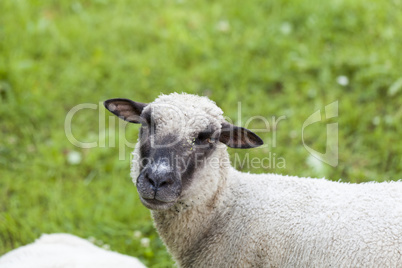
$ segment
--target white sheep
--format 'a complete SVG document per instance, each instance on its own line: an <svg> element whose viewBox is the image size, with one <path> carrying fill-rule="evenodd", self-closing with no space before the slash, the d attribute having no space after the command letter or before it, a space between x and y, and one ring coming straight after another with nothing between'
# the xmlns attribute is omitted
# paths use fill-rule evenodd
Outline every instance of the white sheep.
<svg viewBox="0 0 402 268"><path fill-rule="evenodd" d="M224 120L222 110L206 97L175 93L170 95L162 95L149 105L125 99L112 99L105 102L105 108L126 121L142 124L139 141L135 149L131 174L143 204L150 209L158 232L179 267L402 267L402 182L369 183L353 184L334 182L323 179L302 178L270 174L256 175L237 171L230 165L226 146L237 148L251 148L262 144L261 139L249 130L231 125Z"/></svg>
<svg viewBox="0 0 402 268"><path fill-rule="evenodd" d="M0 258L0 267L3 268L146 268L137 258L124 255L97 247L88 241L70 234L60 234L43 235L33 243L18 248L6 254Z"/></svg>

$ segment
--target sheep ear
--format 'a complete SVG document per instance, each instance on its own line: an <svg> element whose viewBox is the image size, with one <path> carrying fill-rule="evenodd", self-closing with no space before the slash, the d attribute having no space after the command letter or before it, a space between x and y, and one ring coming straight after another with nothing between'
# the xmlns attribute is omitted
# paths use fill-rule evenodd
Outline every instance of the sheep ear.
<svg viewBox="0 0 402 268"><path fill-rule="evenodd" d="M148 105L144 103L135 102L131 100L127 99L120 98L116 98L114 99L110 99L105 101L104 104L105 108L120 118L131 123L140 123L141 118L140 117L141 114L143 109Z"/></svg>
<svg viewBox="0 0 402 268"><path fill-rule="evenodd" d="M263 144L263 140L254 133L247 129L233 125L226 122L222 124L221 133L219 139L219 141L225 144L230 147L235 148L252 148L257 147Z"/></svg>

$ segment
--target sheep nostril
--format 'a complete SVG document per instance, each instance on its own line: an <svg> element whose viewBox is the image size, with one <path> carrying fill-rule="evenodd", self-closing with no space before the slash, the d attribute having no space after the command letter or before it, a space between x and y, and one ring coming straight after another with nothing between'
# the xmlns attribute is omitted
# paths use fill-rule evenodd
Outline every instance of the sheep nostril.
<svg viewBox="0 0 402 268"><path fill-rule="evenodd" d="M146 179L151 186L151 188L155 189L157 187L156 182L154 179L152 179L147 173L146 178Z"/></svg>
<svg viewBox="0 0 402 268"><path fill-rule="evenodd" d="M145 174L145 180L146 182L153 191L157 191L162 188L164 188L168 186L173 183L173 179L170 177L166 178L162 178L157 176L153 176L152 172L147 174Z"/></svg>
<svg viewBox="0 0 402 268"><path fill-rule="evenodd" d="M167 181L161 181L159 185L159 187L163 187L163 186L167 185Z"/></svg>
<svg viewBox="0 0 402 268"><path fill-rule="evenodd" d="M173 183L173 179L170 177L164 179L159 182L159 186L160 188L166 186L167 186Z"/></svg>

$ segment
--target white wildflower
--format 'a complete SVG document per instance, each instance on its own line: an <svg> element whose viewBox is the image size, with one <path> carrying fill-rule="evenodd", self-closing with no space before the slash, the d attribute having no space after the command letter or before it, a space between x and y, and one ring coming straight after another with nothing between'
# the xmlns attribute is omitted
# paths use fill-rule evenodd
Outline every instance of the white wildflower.
<svg viewBox="0 0 402 268"><path fill-rule="evenodd" d="M284 22L280 27L280 29L281 33L285 35L289 35L292 31L293 29L291 28L293 28L291 23L287 22Z"/></svg>
<svg viewBox="0 0 402 268"><path fill-rule="evenodd" d="M133 232L133 237L138 239L141 238L142 234L141 231L136 230L136 231Z"/></svg>
<svg viewBox="0 0 402 268"><path fill-rule="evenodd" d="M372 123L375 125L379 125L381 121L381 118L379 116L375 116L372 120Z"/></svg>
<svg viewBox="0 0 402 268"><path fill-rule="evenodd" d="M150 239L145 237L141 239L140 242L142 247L149 247L150 245Z"/></svg>
<svg viewBox="0 0 402 268"><path fill-rule="evenodd" d="M92 243L94 244L96 242L96 238L95 238L91 236L90 238L89 236L87 240Z"/></svg>
<svg viewBox="0 0 402 268"><path fill-rule="evenodd" d="M77 151L70 151L67 156L67 160L69 164L74 165L80 164L82 159L81 153Z"/></svg>
<svg viewBox="0 0 402 268"><path fill-rule="evenodd" d="M224 20L221 20L217 23L216 28L217 30L221 32L229 32L230 30L230 25L228 21Z"/></svg>
<svg viewBox="0 0 402 268"><path fill-rule="evenodd" d="M293 139L294 139L298 136L298 132L295 130L291 130L289 133L289 137Z"/></svg>
<svg viewBox="0 0 402 268"><path fill-rule="evenodd" d="M336 80L339 85L343 86L347 86L349 84L349 80L347 76L341 75L343 76L338 76Z"/></svg>

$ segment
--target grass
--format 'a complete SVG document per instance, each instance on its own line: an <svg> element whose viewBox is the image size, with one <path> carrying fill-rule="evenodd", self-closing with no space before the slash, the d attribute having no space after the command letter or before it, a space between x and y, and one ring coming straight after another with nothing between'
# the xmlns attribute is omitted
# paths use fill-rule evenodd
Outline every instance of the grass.
<svg viewBox="0 0 402 268"><path fill-rule="evenodd" d="M140 203L129 175L129 157L131 149L123 144L125 136L132 143L136 141L138 126L122 126L105 114L99 102L112 97L126 97L142 102L150 102L161 93L184 92L210 96L234 122L245 123L250 116L258 115L267 118L285 116L275 131L260 134L270 147L246 151L230 150L234 161L236 155L263 158L270 153L277 161L281 156L285 161L285 167L276 165L269 168L242 167L250 172L270 172L302 176L321 177L355 183L369 181L397 180L402 178L402 125L402 76L401 71L402 31L401 1L278 1L136 1L120 0L46 1L2 0L0 6L0 254L33 241L42 233L69 232L86 238L94 237L98 245L109 244L112 250L139 257L144 263L152 267L171 267L173 263L153 228L149 212ZM334 101L339 101L339 117L309 126L305 131L305 141L313 149L324 152L326 141L326 123L339 123L339 165L333 167L312 160L301 140L302 124L311 114ZM96 104L95 109L83 109L75 115L72 122L72 132L78 140L99 142L97 147L89 149L76 148L66 137L64 126L66 115L74 106L83 103ZM262 121L254 120L249 128L262 128ZM143 237L151 239L149 246L144 243ZM242 107L238 117L238 101Z"/></svg>

